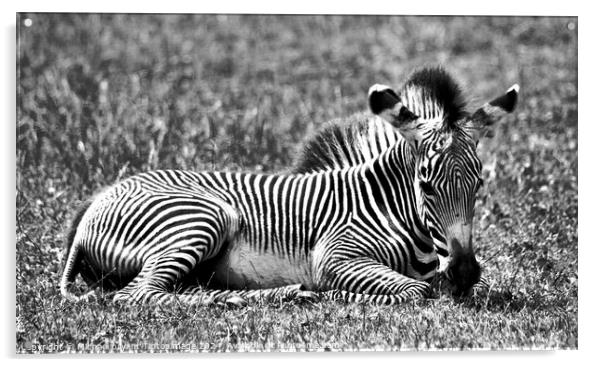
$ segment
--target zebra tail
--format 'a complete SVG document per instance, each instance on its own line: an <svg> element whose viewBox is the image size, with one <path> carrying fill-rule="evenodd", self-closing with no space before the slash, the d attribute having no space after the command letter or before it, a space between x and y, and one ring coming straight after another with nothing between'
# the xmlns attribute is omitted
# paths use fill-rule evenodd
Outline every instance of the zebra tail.
<svg viewBox="0 0 602 367"><path fill-rule="evenodd" d="M79 258L79 245L74 243L77 228L83 216L91 204L91 201L87 201L79 208L70 224L69 229L65 237L64 248L65 246L63 261L62 276L60 284L60 292L63 297L71 301L76 302L85 297L78 296L70 291L69 287L74 281L79 271L77 267Z"/></svg>

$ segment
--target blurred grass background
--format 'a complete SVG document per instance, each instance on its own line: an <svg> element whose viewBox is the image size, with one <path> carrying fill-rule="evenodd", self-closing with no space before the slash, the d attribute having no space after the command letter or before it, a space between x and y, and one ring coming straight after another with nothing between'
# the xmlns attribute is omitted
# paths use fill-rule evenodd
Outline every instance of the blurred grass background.
<svg viewBox="0 0 602 367"><path fill-rule="evenodd" d="M85 345L88 350L132 343L211 343L210 350L269 349L291 343L300 349L319 347L399 349L410 348L577 348L577 19L540 17L457 17L61 14L18 14L17 19L17 270L17 350L26 351L39 344ZM475 108L517 83L521 86L518 110L499 127L495 138L480 144L486 185L478 201L475 222L475 243L487 275L495 281L494 290L486 296L460 300L445 297L393 307L328 304L312 305L291 304L256 306L238 310L206 308L159 309L115 306L108 300L77 305L65 303L58 293L62 232L78 204L106 185L143 170L160 168L236 170L274 172L290 167L302 142L328 120L366 110L366 92L374 82L399 86L412 70L428 64L443 64L463 85Z"/></svg>

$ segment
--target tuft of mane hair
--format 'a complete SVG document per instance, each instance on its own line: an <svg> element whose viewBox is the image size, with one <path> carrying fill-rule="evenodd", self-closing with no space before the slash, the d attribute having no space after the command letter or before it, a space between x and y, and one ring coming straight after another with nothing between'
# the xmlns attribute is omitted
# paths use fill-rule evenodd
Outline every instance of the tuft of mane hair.
<svg viewBox="0 0 602 367"><path fill-rule="evenodd" d="M329 122L304 144L302 151L292 170L293 173L307 173L346 168L362 164L374 159L403 138L390 124L370 113L359 113L344 119L339 119Z"/></svg>
<svg viewBox="0 0 602 367"><path fill-rule="evenodd" d="M307 173L346 168L365 163L376 158L390 147L403 138L391 125L369 113L360 113L344 119L337 119L328 123L309 139L305 143L300 155L292 169L293 173ZM445 123L448 128L456 128L455 123L466 114L466 101L461 89L452 77L441 67L426 67L411 74L400 92L410 98L412 93L420 92L420 100L428 96L432 101L440 106L444 113Z"/></svg>
<svg viewBox="0 0 602 367"><path fill-rule="evenodd" d="M427 67L414 72L407 81L401 91L421 90L424 96L428 96L437 104L441 106L444 112L445 122L449 128L456 128L455 123L467 114L466 109L467 103L462 90L456 81L450 76L448 72L439 66L436 67Z"/></svg>

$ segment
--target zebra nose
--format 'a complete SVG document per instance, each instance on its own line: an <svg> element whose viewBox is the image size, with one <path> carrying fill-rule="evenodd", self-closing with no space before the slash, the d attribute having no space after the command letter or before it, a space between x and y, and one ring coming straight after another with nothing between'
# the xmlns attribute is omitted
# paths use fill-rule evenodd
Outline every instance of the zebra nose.
<svg viewBox="0 0 602 367"><path fill-rule="evenodd" d="M455 285L458 295L462 295L465 294L479 281L481 273L481 268L474 255L470 254L461 255L452 259L449 268L451 282Z"/></svg>

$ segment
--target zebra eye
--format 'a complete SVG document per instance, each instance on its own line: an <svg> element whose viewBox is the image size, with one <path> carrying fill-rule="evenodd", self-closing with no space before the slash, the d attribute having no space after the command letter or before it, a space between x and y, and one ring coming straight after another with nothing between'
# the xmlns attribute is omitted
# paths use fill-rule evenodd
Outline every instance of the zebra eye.
<svg viewBox="0 0 602 367"><path fill-rule="evenodd" d="M477 182L477 191L481 189L483 185L484 184L483 179L479 178Z"/></svg>
<svg viewBox="0 0 602 367"><path fill-rule="evenodd" d="M434 190L431 184L425 181L420 181L420 186L425 195L430 196L434 195Z"/></svg>

